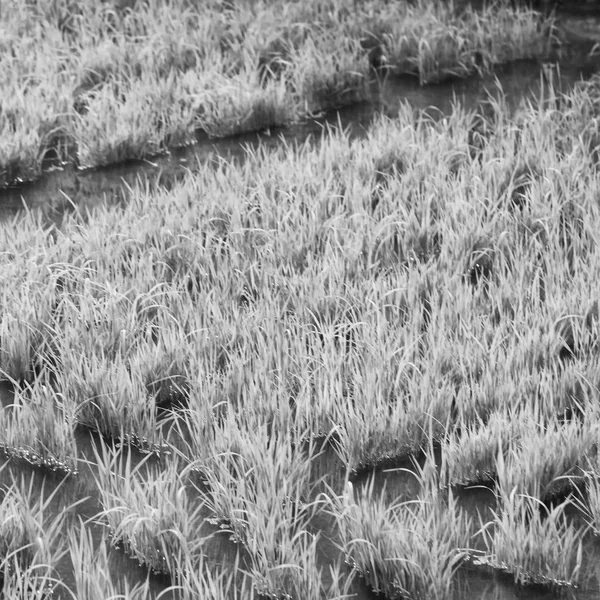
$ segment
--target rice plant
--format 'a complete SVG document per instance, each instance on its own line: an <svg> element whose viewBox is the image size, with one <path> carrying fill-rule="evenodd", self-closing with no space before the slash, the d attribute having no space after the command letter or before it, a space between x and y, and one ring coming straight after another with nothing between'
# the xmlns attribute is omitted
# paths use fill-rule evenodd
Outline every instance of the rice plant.
<svg viewBox="0 0 600 600"><path fill-rule="evenodd" d="M387 503L383 492L378 498L374 493L372 479L370 486L366 486L354 497L353 485L348 482L345 496L334 501L334 512L338 526L341 544L349 561L375 593L383 594L389 598L452 598L454 578L459 567L469 555L470 522L460 510L451 492L445 493L438 491L436 482L432 486L431 475L427 467L418 474L422 490L417 499Z"/></svg>
<svg viewBox="0 0 600 600"><path fill-rule="evenodd" d="M154 572L170 574L175 579L180 570L178 565L172 562L178 555L187 556L193 561L200 561L202 554L202 546L210 536L202 533L202 525L207 515L202 502L195 500L191 484L179 474L181 469L177 462L170 462L164 470L159 470L148 464L151 454L133 467L131 461L131 451L125 453L124 449L111 450L104 443L99 450L95 449L98 468L94 475L100 494L103 510L98 517L108 525L113 545L122 545L127 553Z"/></svg>
<svg viewBox="0 0 600 600"><path fill-rule="evenodd" d="M480 422L451 435L442 444L442 469L444 484L449 485L464 485L491 482L495 479L496 471L496 461L499 454L503 454L507 445L518 433L518 424L501 413L494 413L486 423Z"/></svg>
<svg viewBox="0 0 600 600"><path fill-rule="evenodd" d="M43 598L55 588L60 587L56 570L59 562L66 552L65 541L65 533L70 513L82 500L77 501L57 512L51 507L61 487L60 483L55 490L47 494L42 490L36 490L31 479L27 486L23 476L20 481L14 480L10 486L5 486L1 506L3 516L0 525L0 569L4 576L4 593L14 593L15 597L22 593L26 593L28 597Z"/></svg>
<svg viewBox="0 0 600 600"><path fill-rule="evenodd" d="M509 491L500 488L498 495L498 509L493 514L493 520L483 526L480 531L486 545L485 554L474 559L475 564L485 565L511 574L518 585L541 585L556 590L577 585L582 565L582 544L584 531L577 528L568 521L565 510L571 503L570 498L548 509L538 498L520 493L516 488Z"/></svg>
<svg viewBox="0 0 600 600"><path fill-rule="evenodd" d="M546 430L535 426L528 428L528 434L523 436L518 442L509 444L506 455L499 454L496 463L496 469L499 488L506 490L516 490L520 493L541 499L547 499L555 495L563 494L572 485L570 478L581 477L586 455L591 452L594 438L593 432L590 428L575 421L564 425L550 425Z"/></svg>
<svg viewBox="0 0 600 600"><path fill-rule="evenodd" d="M77 424L99 432L103 435L135 445L145 452L163 452L166 448L156 424L155 405L138 373L131 373L124 361L114 362L98 354L89 356L68 356L63 359L63 367L58 378L57 385L73 414Z"/></svg>
<svg viewBox="0 0 600 600"><path fill-rule="evenodd" d="M259 597L252 583L252 579L249 575L236 560L231 566L226 568L212 566L206 562L189 561L190 557L186 556L177 561L180 566L180 570L177 575L177 584L166 590L166 592L175 591L182 600L190 600L197 597L200 592L203 598L211 600L218 600L231 599L236 600L244 598L253 599Z"/></svg>
<svg viewBox="0 0 600 600"><path fill-rule="evenodd" d="M519 492L524 493L543 499L556 494L568 487L568 478L580 475L585 463L585 458L593 448L594 428L588 424L575 421L561 424L554 415L548 418L548 426L542 426L543 418L529 407L512 412L494 412L486 423L480 422L446 439L443 445L443 469L446 474L446 484L459 485L496 482L504 489L518 488Z"/></svg>
<svg viewBox="0 0 600 600"><path fill-rule="evenodd" d="M149 579L130 588L127 583L114 581L108 560L107 546L108 542L103 539L95 549L90 531L81 521L78 527L72 527L68 533L69 553L73 568L75 587L70 591L73 598L88 598L92 600L105 600L109 598L116 600L138 600L149 597L150 591Z"/></svg>
<svg viewBox="0 0 600 600"><path fill-rule="evenodd" d="M75 459L74 426L100 431L95 481L104 508L96 518L109 527L107 537L152 570L166 572L185 598L198 589L216 598L268 595L299 598L344 597L360 573L371 587L392 597L450 597L459 567L470 557L494 570L508 570L518 582L568 587L581 578L579 550L584 533L565 519L566 503L545 509L539 501L555 502L597 462L598 412L593 403L598 387L596 276L600 263L594 224L600 219L594 147L597 80L550 104L525 106L512 118L504 97L475 115L458 109L446 119L433 119L403 106L396 119L379 117L361 139L331 127L318 144L284 144L248 152L243 159L204 164L170 189L155 190L142 181L128 189L128 203L67 215L59 227L45 227L30 213L1 226L1 367L16 385L15 401L1 413L5 447L42 463ZM189 5L181 22L158 4L142 3L139 15L84 5L85 17L115 37L96 51L84 42L77 108L82 159L101 162L137 151L92 113L106 101L146 151L164 150L167 138L190 133L186 104L147 138L143 119L126 121L137 79L159 81L172 59L188 74L215 54L226 55L234 87L199 90L189 74L190 96L207 107L194 118L215 135L278 118L291 90L298 95L288 108L298 117L300 98L311 97L310 111L366 92L369 43L388 53L407 25L387 18L397 10L416 17L415 8L402 3L385 8L387 21L357 22L336 0L317 12L322 22L337 21L353 31L330 53L332 24L322 27L320 43L302 26L282 30L260 6L225 9L214 32ZM510 50L471 37L463 42L457 29L444 32L445 6L421 3L436 31L407 57L429 77L435 77L435 61L448 50L469 68L481 68ZM418 476L420 496L389 505L374 485L358 490L363 473L440 446L441 472L431 463ZM87 533L75 527L69 541L78 579L72 594L144 595L146 588L125 590L107 576L102 550L93 550ZM469 519L459 510L452 485L495 482L500 500L491 523L482 525L483 554L473 552ZM11 517L6 524L6 553L21 557L20 569L56 562L52 552L35 557L36 536ZM152 10L164 20L162 51L145 55L127 36L134 31L145 44ZM226 567L209 554L212 540L223 541L241 560ZM42 3L19 4L16 15L60 20ZM596 529L594 475L582 500L586 520ZM335 555L322 559L332 536L355 568L348 574ZM346 471L354 478L358 498L344 504L339 487ZM307 20L316 4L297 4L287 9ZM85 127L107 133L85 147ZM93 558L99 568L85 576L80 565ZM378 41L358 41L372 24ZM157 129L164 115L148 110L148 119ZM13 491L5 512L20 515ZM528 12L523 31L542 20ZM334 514L338 532L327 522L326 507ZM128 442L149 453L137 467L138 452ZM463 23L485 25L470 12ZM247 94L224 102L234 88ZM274 32L273 40L262 37L261 26ZM331 501L317 495L329 484Z"/></svg>
<svg viewBox="0 0 600 600"><path fill-rule="evenodd" d="M200 469L206 488L198 490L212 514L211 521L231 531L232 539L242 544L249 554L251 563L250 573L258 593L274 597L317 598L322 592L321 571L316 550L320 534L311 530L310 521L319 512L319 503L311 498L311 490L316 484L310 477L314 441L305 450L300 438L296 440L289 434L278 433L269 434L264 426L251 431L229 421L217 435L213 444L213 454L206 460L190 463L190 469Z"/></svg>
<svg viewBox="0 0 600 600"><path fill-rule="evenodd" d="M75 420L62 398L51 386L49 381L39 378L30 383L20 386L15 382L13 404L0 410L0 445L7 455L22 459L33 465L53 471L61 471L67 474L72 473L76 470L75 458L77 454L77 448L75 440Z"/></svg>

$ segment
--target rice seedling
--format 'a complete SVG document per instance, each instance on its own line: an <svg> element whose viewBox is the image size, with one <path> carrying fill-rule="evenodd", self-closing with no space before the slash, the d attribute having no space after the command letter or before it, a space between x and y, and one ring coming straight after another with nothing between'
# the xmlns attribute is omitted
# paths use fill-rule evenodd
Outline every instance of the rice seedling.
<svg viewBox="0 0 600 600"><path fill-rule="evenodd" d="M122 545L127 553L154 572L169 574L174 580L181 571L175 560L182 555L195 563L201 560L203 545L210 536L202 534L202 524L208 514L201 501L196 501L190 493L191 485L181 473L181 466L175 461L169 461L164 469L160 470L150 464L148 455L133 468L131 460L131 451L126 453L122 447L115 451L102 444L100 450L94 449L98 467L94 477L100 493L103 510L98 517L110 527L112 545Z"/></svg>
<svg viewBox="0 0 600 600"><path fill-rule="evenodd" d="M105 436L111 437L136 446L144 452L159 453L165 449L160 433L157 429L156 415L154 403L149 396L145 385L137 373L130 373L125 361L113 362L99 355L94 355L87 357L70 356L63 360L63 368L57 378L57 386L73 414L77 424L99 432Z"/></svg>
<svg viewBox="0 0 600 600"><path fill-rule="evenodd" d="M311 457L314 453L314 441L305 450L294 436L278 432L269 433L265 427L257 425L253 430L238 426L230 419L215 438L212 455L206 460L190 463L189 469L199 469L206 487L197 489L212 514L211 521L231 531L233 540L242 544L249 554L251 563L249 570L256 590L259 594L272 597L311 598L321 597L323 583L316 550L320 535L311 531L310 522L319 510L319 504L311 498L311 491L317 484L311 481Z"/></svg>
<svg viewBox="0 0 600 600"><path fill-rule="evenodd" d="M498 493L499 506L492 520L481 528L480 533L486 543L486 552L473 560L475 564L485 565L511 574L518 585L541 585L556 590L577 585L582 562L582 545L583 531L575 528L566 518L565 510L571 503L570 498L548 509L540 500L525 494L520 494L516 488L509 491L501 488Z"/></svg>
<svg viewBox="0 0 600 600"><path fill-rule="evenodd" d="M573 503L579 510L582 514L592 534L597 537L600 531L598 517L598 509L600 497L597 480L597 475L594 469L590 471L585 471L583 475L583 484L573 496Z"/></svg>
<svg viewBox="0 0 600 600"><path fill-rule="evenodd" d="M4 565L2 577L2 589L4 597L9 598L26 598L34 600L46 600L56 594L65 591L61 581L54 576L52 568L47 565L36 564L28 567L23 567L17 562L16 564Z"/></svg>
<svg viewBox="0 0 600 600"><path fill-rule="evenodd" d="M507 416L499 413L493 413L486 423L480 422L463 429L458 433L452 433L442 442L442 461L441 474L443 485L457 485L461 486L479 483L486 483L494 481L496 473L496 462L498 455L504 453L508 444L518 433L518 425Z"/></svg>
<svg viewBox="0 0 600 600"><path fill-rule="evenodd" d="M469 555L470 522L457 506L456 501L450 492L446 494L439 491L430 471L432 465L428 464L418 474L421 490L418 499L386 503L383 492L378 498L373 492L373 479L355 498L352 484L348 481L345 497L332 500L333 510L338 525L341 544L350 562L375 593L382 594L389 598L452 598L454 577L461 564Z"/></svg>
<svg viewBox="0 0 600 600"><path fill-rule="evenodd" d="M26 384L22 387L15 383L13 404L0 411L0 445L8 456L25 460L32 465L53 471L60 471L67 474L74 473L76 468L75 461L77 450L74 432L75 424L74 415L69 411L62 398L51 386L49 382L39 378L31 384Z"/></svg>
<svg viewBox="0 0 600 600"><path fill-rule="evenodd" d="M33 180L41 175L43 167L47 166L48 158L52 157L54 162L60 162L69 158L71 150L68 141L70 126L68 117L69 103L68 91L64 79L51 82L46 80L34 85L23 80L23 72L20 77L5 78L6 87L12 91L11 95L4 97L2 103L3 117L0 123L1 142L0 147L0 186L4 187L8 184Z"/></svg>
<svg viewBox="0 0 600 600"><path fill-rule="evenodd" d="M594 430L587 425L576 421L560 425L556 422L543 429L531 423L519 441L510 441L505 455L499 453L496 463L496 470L499 488L507 490L515 489L520 493L544 500L556 495L562 495L572 484L570 478L580 476L585 463L585 456L591 453L596 436Z"/></svg>
<svg viewBox="0 0 600 600"><path fill-rule="evenodd" d="M168 589L175 591L182 600L191 600L200 594L209 600L221 600L230 599L235 600L248 599L253 600L260 597L253 586L251 577L235 562L230 569L211 568L209 565L195 562L187 562L187 557L180 562L182 566L177 579L178 583Z"/></svg>
<svg viewBox="0 0 600 600"><path fill-rule="evenodd" d="M169 340L159 345L149 345L141 348L130 360L131 369L140 372L149 395L153 400L157 410L165 411L184 407L187 403L190 387L188 376L189 369L186 363L189 359L180 341L178 346L168 344ZM173 342L178 338L173 335Z"/></svg>
<svg viewBox="0 0 600 600"><path fill-rule="evenodd" d="M3 574L4 582L4 593L9 597L23 597L44 598L55 589L60 588L60 583L57 579L56 568L66 551L64 538L70 512L82 501L78 500L57 513L51 507L61 485L49 494L44 494L44 488L35 491L32 479L27 486L23 476L20 481L14 480L12 484L4 487L2 500L0 504L3 517L0 526L0 570Z"/></svg>
<svg viewBox="0 0 600 600"><path fill-rule="evenodd" d="M7 281L26 273L26 284L16 286L3 286L2 302L3 310L0 326L0 368L2 377L17 381L32 380L43 359L42 355L44 335L43 330L51 308L52 298L43 282L35 282L36 275L44 269L33 265L22 267L8 266L5 277ZM12 270L12 275L7 274Z"/></svg>
<svg viewBox="0 0 600 600"><path fill-rule="evenodd" d="M464 75L475 70L487 70L493 65L514 60L516 51L523 57L539 53L548 53L552 42L551 20L544 21L538 13L525 10L514 10L508 2L487 6L481 11L476 11L469 7L457 18L457 29L453 30L434 26L446 21L453 11L453 6L419 4L408 9L401 24L392 21L391 30L386 36L389 46L389 59L392 64L417 73L422 83L439 80L451 76Z"/></svg>
<svg viewBox="0 0 600 600"><path fill-rule="evenodd" d="M80 522L78 527L71 527L68 532L69 554L73 565L74 581L74 589L69 591L73 598L88 598L92 600L105 600L109 598L116 600L139 600L150 597L150 584L149 579L130 588L127 582L115 582L111 573L107 550L107 542L103 539L95 549L91 533L84 523Z"/></svg>
<svg viewBox="0 0 600 600"><path fill-rule="evenodd" d="M585 458L592 450L595 437L595 427L576 421L560 423L555 415L549 416L547 425L543 425L544 416L537 415L529 409L511 412L494 412L486 422L479 421L445 439L442 445L442 479L446 485L464 485L496 482L503 489L516 489L520 492L542 499L563 493L570 485L571 477L580 476L585 463Z"/></svg>

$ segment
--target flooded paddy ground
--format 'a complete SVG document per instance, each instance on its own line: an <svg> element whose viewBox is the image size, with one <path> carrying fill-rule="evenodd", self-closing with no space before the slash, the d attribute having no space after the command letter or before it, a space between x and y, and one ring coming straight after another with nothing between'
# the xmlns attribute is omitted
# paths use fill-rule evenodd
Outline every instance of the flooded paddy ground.
<svg viewBox="0 0 600 600"><path fill-rule="evenodd" d="M148 597L401 598L596 598L600 592L597 535L600 530L598 374L598 158L600 107L594 17L559 14L554 43L537 57L493 67L485 55L470 63L482 73L458 79L448 76L428 85L436 69L406 75L364 63L361 101L318 117L296 114L294 124L218 140L195 128L185 147L111 166L87 168L67 152L51 171L33 168L37 180L2 189L2 275L0 365L3 373L0 445L4 448L0 553L5 597L144 598ZM546 17L500 13L543 32ZM437 3L419 2L411 15L435 13ZM310 3L339 15L340 3ZM444 52L417 54L420 66ZM101 101L99 90L87 90L91 101Z"/></svg>

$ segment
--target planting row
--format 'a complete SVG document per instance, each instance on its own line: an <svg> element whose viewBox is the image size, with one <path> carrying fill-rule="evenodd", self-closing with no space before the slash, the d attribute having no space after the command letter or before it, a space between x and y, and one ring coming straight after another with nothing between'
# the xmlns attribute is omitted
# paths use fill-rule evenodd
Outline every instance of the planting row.
<svg viewBox="0 0 600 600"><path fill-rule="evenodd" d="M320 483L311 472L319 449L314 443L301 445L287 435L269 435L263 430L244 430L229 423L222 438L207 441L213 447L208 460L188 461L171 457L160 464L146 460L132 468L130 454L102 444L96 451L97 471L95 477L103 510L94 518L109 527L101 540L93 542L88 524L73 518L75 504L53 513L51 505L57 492L41 496L21 478L2 491L3 524L0 533L0 563L4 577L4 592L26 588L41 598L53 588L63 597L69 592L57 578L65 555L74 570L75 597L101 598L101 594L123 592L125 597L145 597L150 580L137 589L126 589L109 574L107 551L109 544L120 547L152 572L167 574L178 597L187 598L200 589L216 599L235 597L312 598L341 598L353 590L355 574L360 574L370 588L388 598L453 598L459 574L472 569L509 572L518 585L544 586L558 592L565 588L574 588L583 581L583 548L589 527L597 533L599 473L588 473L587 492L550 504L499 483L489 519L482 514L475 520L461 507L452 491L444 490L431 454L422 467L412 468L418 489L417 496L401 497L391 503L373 489L374 479L356 493L349 481L341 495L325 484L326 493L318 491ZM226 533L243 551L228 555L211 543ZM596 510L596 521L586 523L568 515L580 507L586 517ZM355 571L348 571L341 562L344 557ZM343 490L343 478L335 486Z"/></svg>
<svg viewBox="0 0 600 600"><path fill-rule="evenodd" d="M494 3L479 13L467 8L457 12L451 4L422 0L416 3L371 1L352 4L352 10L341 0L313 0L299 4L285 0L274 2L206 2L201 5L185 0L139 2L123 11L108 2L99 3L88 0L25 3L1 0L4 47L0 55L0 81L5 92L0 100L0 185L37 178L43 168L69 159L86 168L164 152L167 148L192 143L199 128L214 137L278 126L309 115L370 98L373 78L392 73L418 74L422 83L490 69L493 65L523 58L548 56L552 43L552 22L529 10L511 8L508 2Z"/></svg>

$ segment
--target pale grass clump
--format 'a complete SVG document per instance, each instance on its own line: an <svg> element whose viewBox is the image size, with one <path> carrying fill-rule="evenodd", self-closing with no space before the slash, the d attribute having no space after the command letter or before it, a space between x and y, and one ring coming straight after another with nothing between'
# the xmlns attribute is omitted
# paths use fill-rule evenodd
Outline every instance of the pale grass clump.
<svg viewBox="0 0 600 600"><path fill-rule="evenodd" d="M585 457L591 453L597 435L594 429L587 423L581 423L576 420L562 424L555 420L546 426L531 422L523 428L520 439L511 440L504 454L499 453L496 462L497 481L500 489L515 490L519 493L543 500L556 495L564 494L572 485L572 480L581 477L586 463Z"/></svg>
<svg viewBox="0 0 600 600"><path fill-rule="evenodd" d="M584 484L578 489L578 493L574 495L573 503L578 508L594 537L600 536L600 491L599 476L597 468L594 464L591 469L584 472L583 477Z"/></svg>
<svg viewBox="0 0 600 600"><path fill-rule="evenodd" d="M178 325L173 314L179 307L177 291L165 290L161 284L148 285L141 276L134 280L130 277L122 277L107 265L111 262L110 255L96 258L98 264L93 268L83 269L73 277L65 274L66 284L62 278L57 300L48 324L48 332L52 337L53 358L59 361L67 352L64 346L77 350L82 354L102 353L110 357L126 357L135 349L138 342L156 341L161 329ZM135 284L122 290L124 285Z"/></svg>
<svg viewBox="0 0 600 600"><path fill-rule="evenodd" d="M28 597L45 598L49 591L61 584L56 578L56 569L66 551L65 544L65 531L70 513L82 500L77 501L63 508L58 514L54 514L52 505L61 488L62 482L49 494L45 493L44 488L36 490L31 479L27 485L23 476L20 481L13 480L12 484L4 488L2 501L0 507L2 518L0 525L0 570L4 576L4 593L14 592L14 597L23 597L17 594L27 590Z"/></svg>
<svg viewBox="0 0 600 600"><path fill-rule="evenodd" d="M7 264L2 279L2 291L0 295L0 304L2 308L2 315L0 319L0 369L3 377L18 381L34 379L35 371L43 364L44 356L45 325L49 322L54 293L45 278L45 265L42 258L39 266L36 261L21 261L25 264Z"/></svg>
<svg viewBox="0 0 600 600"><path fill-rule="evenodd" d="M36 329L36 325L25 318L20 318L9 312L4 312L0 324L0 341L1 347L0 352L1 368L4 376L19 380L32 378L33 373L33 365L35 358L35 341L38 336Z"/></svg>
<svg viewBox="0 0 600 600"><path fill-rule="evenodd" d="M451 30L438 26L448 19L454 10L453 6L431 4L427 6L420 4L410 8L400 23L394 20L386 37L390 46L391 61L419 75L421 83L436 81L453 76L463 76L474 71L485 71L495 65L515 60L516 56L527 57L549 52L552 41L551 24L538 13L530 11L515 10L506 3L500 3L477 11L470 8L463 11L458 20L460 24L457 29Z"/></svg>
<svg viewBox="0 0 600 600"><path fill-rule="evenodd" d="M418 473L421 491L417 499L387 504L383 492L378 499L374 494L373 485L365 486L354 499L353 485L348 482L345 498L339 498L333 502L333 508L339 531L341 543L348 560L376 593L380 593L389 598L429 598L444 599L452 597L455 575L461 564L469 555L470 522L459 508L451 492L446 493L438 490L438 482L430 464Z"/></svg>
<svg viewBox="0 0 600 600"><path fill-rule="evenodd" d="M593 443L592 447L586 455L578 477L574 478L574 482L578 484L576 492L574 495L574 503L581 512L593 535L597 537L600 533L600 489L599 478L600 468L599 436L598 438L599 431L596 426L593 432ZM597 416L590 406L589 413L593 414L594 423L597 423Z"/></svg>
<svg viewBox="0 0 600 600"><path fill-rule="evenodd" d="M582 544L584 531L575 527L567 518L565 511L571 503L570 498L551 508L546 507L539 499L518 492L516 488L509 491L500 488L498 492L498 508L493 513L493 519L484 525L479 532L487 546L483 556L474 559L475 564L482 564L512 574L516 583L522 585L541 585L556 589L575 586L579 578L582 562Z"/></svg>
<svg viewBox="0 0 600 600"><path fill-rule="evenodd" d="M145 384L137 373L131 373L127 365L123 360L111 361L99 354L86 356L69 356L63 359L62 368L57 377L57 386L74 416L77 424L99 432L103 435L134 444L145 452L160 452L163 444L161 435L157 428L155 405L146 388Z"/></svg>
<svg viewBox="0 0 600 600"><path fill-rule="evenodd" d="M136 465L132 465L131 452L124 449L113 450L102 444L100 450L94 449L98 467L94 477L99 490L103 509L98 517L108 525L112 544L122 546L128 554L153 571L176 577L181 568L176 561L182 556L186 556L193 562L199 561L202 555L202 546L210 536L203 534L203 522L208 515L203 503L196 495L186 476L181 474L182 467L177 460L169 460L163 470L152 464L148 455Z"/></svg>
<svg viewBox="0 0 600 600"><path fill-rule="evenodd" d="M369 397L370 403L365 402L361 411L351 406L336 432L336 450L350 469L356 471L371 465L377 465L404 458L412 454L427 441L427 412L405 406L399 402L388 408L389 398L383 398L378 402L376 397Z"/></svg>
<svg viewBox="0 0 600 600"><path fill-rule="evenodd" d="M466 485L494 481L496 474L496 462L499 454L503 454L514 436L519 436L518 423L512 420L505 414L501 412L494 412L486 422L481 421L475 422L464 428L458 433L453 431L442 443L442 480L445 485Z"/></svg>
<svg viewBox="0 0 600 600"><path fill-rule="evenodd" d="M88 109L85 115L75 120L73 134L78 143L78 162L83 167L115 163L128 159L155 155L165 151L170 146L186 146L194 141L195 110L190 102L179 104L180 111L174 111L173 107L178 105L176 99L188 94L182 89L182 82L173 76L166 78L157 78L147 74L141 79L132 79L123 75L120 81L106 84L96 91L86 94L85 99Z"/></svg>
<svg viewBox="0 0 600 600"><path fill-rule="evenodd" d="M251 430L237 424L229 417L218 430L212 443L212 455L201 461L190 463L190 470L199 469L207 487L198 489L216 524L220 524L232 532L232 539L242 544L250 557L250 570L257 593L274 597L288 595L292 597L318 598L323 591L317 549L320 534L311 532L310 522L319 512L321 505L310 497L317 483L311 480L311 465L315 452L315 443L311 441L302 443L302 438L283 433L269 432L266 427L257 425Z"/></svg>
<svg viewBox="0 0 600 600"><path fill-rule="evenodd" d="M23 567L17 562L9 565L4 564L3 573L3 593L6 598L27 598L33 600L43 600L58 592L62 594L69 591L56 576L53 569L49 566L44 564L37 564L27 567Z"/></svg>
<svg viewBox="0 0 600 600"><path fill-rule="evenodd" d="M116 600L141 600L148 597L150 593L150 583L149 578L130 588L127 582L115 582L111 573L107 551L108 541L103 537L96 548L90 531L81 521L78 527L69 528L68 537L69 553L73 568L75 585L73 590L69 590L72 599L83 598L94 600L105 600L109 598Z"/></svg>
<svg viewBox="0 0 600 600"><path fill-rule="evenodd" d="M261 597L254 586L251 577L236 560L230 568L222 568L213 566L207 561L190 560L190 556L183 556L178 562L180 569L176 576L176 582L164 592L166 596L170 592L174 592L183 600L192 600L200 596L209 600L257 600Z"/></svg>
<svg viewBox="0 0 600 600"><path fill-rule="evenodd" d="M60 471L67 474L75 471L77 450L75 438L75 428L76 424L74 416L60 394L53 389L49 381L37 377L31 384L18 385L15 381L13 404L0 409L0 445L6 454L22 459L33 465L53 471Z"/></svg>
<svg viewBox="0 0 600 600"><path fill-rule="evenodd" d="M569 477L580 475L586 457L592 449L595 428L586 422L575 421L560 423L554 415L544 417L544 411L537 412L534 406L517 409L495 411L485 422L481 420L464 429L458 434L451 434L443 441L442 450L443 465L442 470L445 485L464 485L497 481L503 489L517 488L520 493L528 494L541 499L560 492L569 486Z"/></svg>
<svg viewBox="0 0 600 600"><path fill-rule="evenodd" d="M69 134L72 126L68 117L70 98L65 79L60 77L53 82L38 80L37 85L28 84L17 76L5 80L6 88L11 90L10 96L3 97L2 102L3 117L0 121L0 188L12 183L34 180L42 174L46 152L51 149L57 161L69 159ZM48 59L37 56L44 62Z"/></svg>
<svg viewBox="0 0 600 600"><path fill-rule="evenodd" d="M188 344L173 329L161 332L161 338L157 344L140 342L138 349L129 358L130 369L134 372L138 372L154 405L166 408L180 408L187 404L187 397L189 393L190 384L189 380L191 351Z"/></svg>

